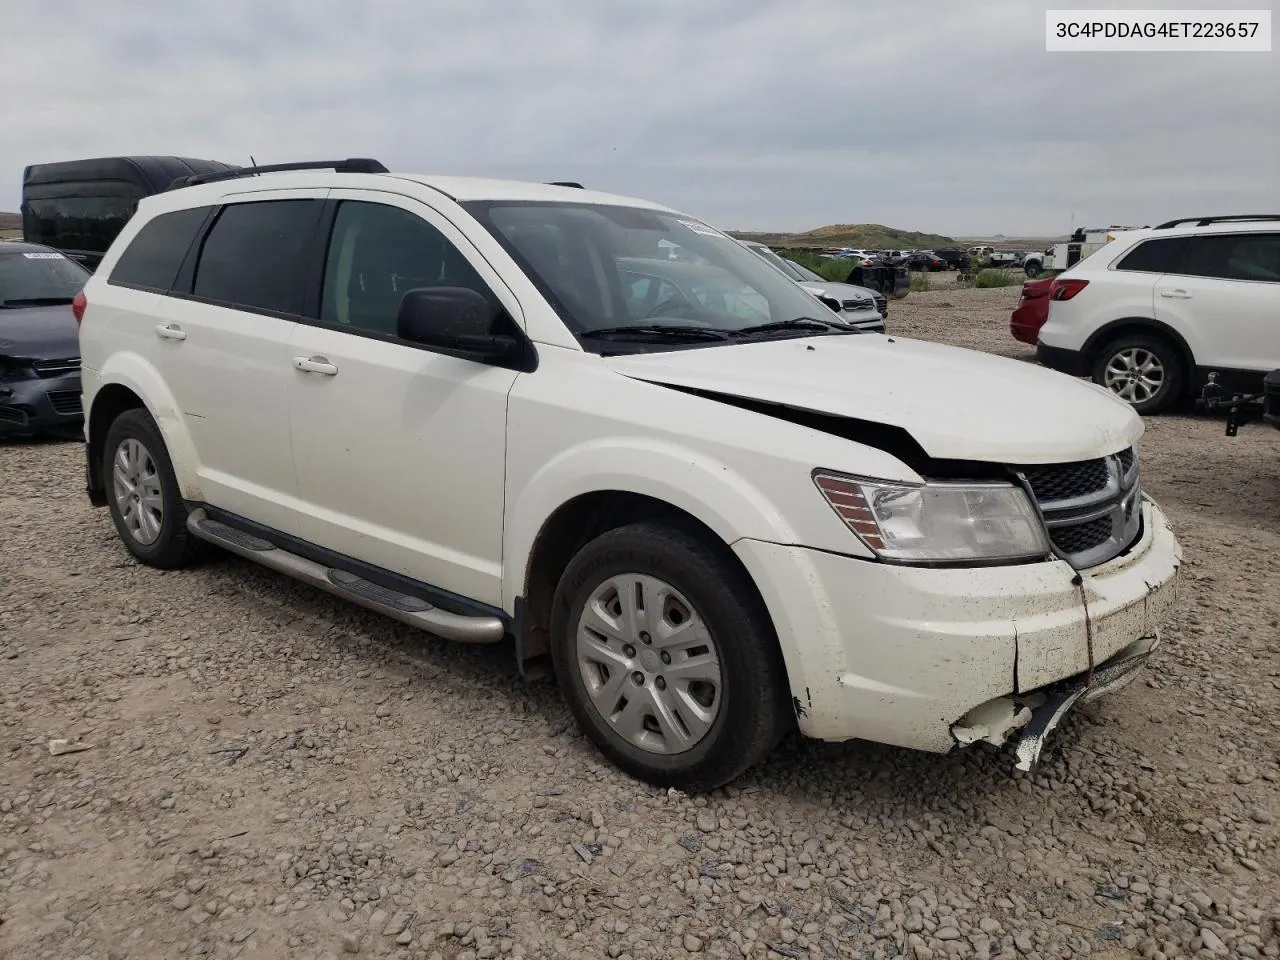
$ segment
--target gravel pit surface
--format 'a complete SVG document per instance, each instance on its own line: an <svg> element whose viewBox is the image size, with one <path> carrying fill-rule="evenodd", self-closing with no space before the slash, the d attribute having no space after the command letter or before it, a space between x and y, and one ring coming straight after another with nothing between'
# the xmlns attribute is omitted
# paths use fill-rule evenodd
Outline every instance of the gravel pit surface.
<svg viewBox="0 0 1280 960"><path fill-rule="evenodd" d="M786 743L767 765L710 797L674 795L632 782L599 759L573 727L552 683L519 680L507 649L449 646L228 556L168 575L136 565L83 495L81 446L54 442L0 443L0 956L18 958L316 958L666 957L863 958L1280 956L1280 432L1256 425L1229 440L1219 419L1187 411L1147 421L1143 482L1171 516L1186 551L1183 597L1162 649L1133 686L1074 713L1057 733L1036 778L1012 774L1010 752L983 748L944 758L861 744ZM933 289L891 303L890 331L1029 359L1006 331L1018 290ZM50 755L54 738L89 749Z"/></svg>

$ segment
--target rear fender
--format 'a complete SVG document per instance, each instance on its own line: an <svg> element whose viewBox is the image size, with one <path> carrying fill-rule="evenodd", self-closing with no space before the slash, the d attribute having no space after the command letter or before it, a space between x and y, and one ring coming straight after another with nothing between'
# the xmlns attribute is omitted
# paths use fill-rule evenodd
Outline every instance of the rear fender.
<svg viewBox="0 0 1280 960"><path fill-rule="evenodd" d="M172 463L182 497L189 501L203 502L204 497L199 483L198 470L199 462L194 445L176 400L155 368L141 355L131 352L111 354L97 375L96 403L104 387L115 384L128 388L139 398L159 427ZM86 422L90 421L92 412L86 411Z"/></svg>

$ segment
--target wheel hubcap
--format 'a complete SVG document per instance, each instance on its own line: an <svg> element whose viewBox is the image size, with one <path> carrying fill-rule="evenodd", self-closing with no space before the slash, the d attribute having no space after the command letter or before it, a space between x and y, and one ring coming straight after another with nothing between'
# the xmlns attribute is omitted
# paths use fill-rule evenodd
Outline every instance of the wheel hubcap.
<svg viewBox="0 0 1280 960"><path fill-rule="evenodd" d="M1122 399L1134 404L1146 402L1156 395L1164 385L1166 372L1162 362L1154 353L1142 348L1132 347L1117 352L1108 363L1104 372L1104 386Z"/></svg>
<svg viewBox="0 0 1280 960"><path fill-rule="evenodd" d="M141 545L150 545L159 538L163 520L163 504L160 480L155 462L145 445L136 439L127 438L118 445L113 461L113 492L122 521L132 538Z"/></svg>
<svg viewBox="0 0 1280 960"><path fill-rule="evenodd" d="M707 736L719 713L722 699L722 675L717 649L701 616L678 590L658 578L626 573L609 579L592 592L579 620L576 636L577 661L590 704L615 732L633 746L657 755L686 752Z"/></svg>

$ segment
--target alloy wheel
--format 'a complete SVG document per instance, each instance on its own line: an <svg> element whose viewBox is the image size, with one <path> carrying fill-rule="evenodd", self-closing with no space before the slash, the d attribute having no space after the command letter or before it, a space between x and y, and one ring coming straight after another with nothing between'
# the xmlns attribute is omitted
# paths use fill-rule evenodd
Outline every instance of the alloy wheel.
<svg viewBox="0 0 1280 960"><path fill-rule="evenodd" d="M1149 402L1164 386L1166 373L1164 365L1158 356L1149 350L1139 347L1127 347L1114 354L1104 370L1104 386L1120 398L1132 404L1139 404Z"/></svg>

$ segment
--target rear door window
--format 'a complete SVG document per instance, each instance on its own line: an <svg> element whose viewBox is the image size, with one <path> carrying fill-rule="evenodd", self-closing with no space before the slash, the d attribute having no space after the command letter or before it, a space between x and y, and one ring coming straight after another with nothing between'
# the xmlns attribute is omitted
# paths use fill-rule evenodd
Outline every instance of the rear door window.
<svg viewBox="0 0 1280 960"><path fill-rule="evenodd" d="M320 199L291 199L250 202L229 205L222 210L204 242L195 272L193 294L197 298L228 306L270 314L298 315L306 252L314 237L322 204Z"/></svg>
<svg viewBox="0 0 1280 960"><path fill-rule="evenodd" d="M108 280L110 284L164 293L168 293L173 287L183 261L210 211L211 207L198 207L161 214L146 223L121 255Z"/></svg>
<svg viewBox="0 0 1280 960"><path fill-rule="evenodd" d="M1280 282L1280 233L1202 235L1191 238L1183 274L1200 277L1274 283Z"/></svg>

